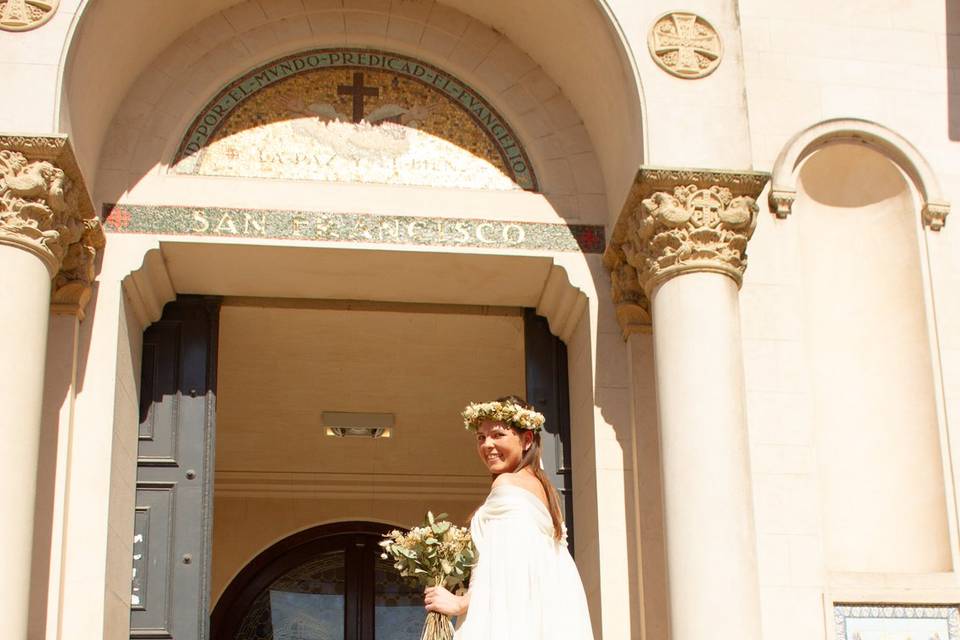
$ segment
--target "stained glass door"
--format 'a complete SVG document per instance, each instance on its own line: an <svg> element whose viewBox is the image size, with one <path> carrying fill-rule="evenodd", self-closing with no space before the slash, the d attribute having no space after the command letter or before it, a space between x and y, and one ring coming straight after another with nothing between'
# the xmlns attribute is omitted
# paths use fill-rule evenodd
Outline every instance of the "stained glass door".
<svg viewBox="0 0 960 640"><path fill-rule="evenodd" d="M341 550L326 553L293 569L277 579L259 594L244 618L236 635L239 640L344 640L344 625L346 590L346 572L345 553Z"/></svg>
<svg viewBox="0 0 960 640"><path fill-rule="evenodd" d="M421 589L400 576L389 562L381 559L378 543L387 528L373 523L351 523L317 528L288 538L261 554L235 578L218 602L211 618L212 639L217 640L419 640L425 616Z"/></svg>
<svg viewBox="0 0 960 640"><path fill-rule="evenodd" d="M374 635L377 640L419 640L425 618L425 614L422 591L414 584L399 575L392 563L377 556L374 567Z"/></svg>

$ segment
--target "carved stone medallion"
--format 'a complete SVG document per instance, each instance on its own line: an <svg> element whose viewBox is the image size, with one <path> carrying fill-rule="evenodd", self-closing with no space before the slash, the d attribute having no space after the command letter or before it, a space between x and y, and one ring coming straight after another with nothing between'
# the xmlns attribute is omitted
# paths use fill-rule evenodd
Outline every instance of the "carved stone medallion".
<svg viewBox="0 0 960 640"><path fill-rule="evenodd" d="M50 20L54 14L59 4L59 0L0 0L0 29L10 31L24 31L36 28Z"/></svg>
<svg viewBox="0 0 960 640"><path fill-rule="evenodd" d="M678 77L690 79L702 78L713 72L720 63L722 55L722 43L718 33L708 21L696 14L681 12L671 12L661 16L654 24L648 37L648 44L650 52L656 63L669 73Z"/></svg>

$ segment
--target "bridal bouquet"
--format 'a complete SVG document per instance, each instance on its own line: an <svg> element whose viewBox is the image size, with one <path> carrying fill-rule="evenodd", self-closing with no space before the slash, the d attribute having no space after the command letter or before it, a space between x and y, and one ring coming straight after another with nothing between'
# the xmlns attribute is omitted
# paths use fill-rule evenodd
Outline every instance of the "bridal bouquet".
<svg viewBox="0 0 960 640"><path fill-rule="evenodd" d="M452 591L467 582L476 558L476 552L468 529L456 526L445 520L446 514L435 516L428 511L424 524L405 533L398 530L391 531L380 544L384 550L381 558L394 560L394 565L402 576L414 578L424 586L442 586ZM448 616L435 612L429 612L420 640L450 640L453 635L453 626Z"/></svg>

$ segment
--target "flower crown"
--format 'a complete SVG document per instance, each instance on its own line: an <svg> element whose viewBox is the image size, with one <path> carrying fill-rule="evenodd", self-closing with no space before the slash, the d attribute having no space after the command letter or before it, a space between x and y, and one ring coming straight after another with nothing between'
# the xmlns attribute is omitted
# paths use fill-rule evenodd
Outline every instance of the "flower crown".
<svg viewBox="0 0 960 640"><path fill-rule="evenodd" d="M481 403L472 403L467 406L462 413L465 429L476 429L482 421L487 420L508 423L511 427L539 432L545 423L545 418L541 413L528 409L509 401L502 402L498 401Z"/></svg>

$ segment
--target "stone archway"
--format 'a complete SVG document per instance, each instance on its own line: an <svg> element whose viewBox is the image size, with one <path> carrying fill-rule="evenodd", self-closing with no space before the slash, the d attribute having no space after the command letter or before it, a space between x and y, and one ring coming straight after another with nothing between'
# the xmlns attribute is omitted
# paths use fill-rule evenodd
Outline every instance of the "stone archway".
<svg viewBox="0 0 960 640"><path fill-rule="evenodd" d="M329 12L307 1L301 16L285 12L281 1L233 3L222 0L166 5L161 13L130 12L130 4L113 0L86 0L79 9L61 71L59 122L76 140L81 165L91 183L96 208L109 203L299 210L309 201L311 210L449 218L452 212L479 223L604 224L610 217L607 192L618 202L643 154L642 99L630 50L604 3L584 0L558 14L550 3L393 3L415 13L425 4L429 15L400 15L382 3L339 3ZM467 291L466 304L510 304L537 308L570 351L572 420L585 440L575 464L584 469L578 528L591 543L579 554L599 629L629 629L631 602L639 598L628 578L634 567L601 574L600 559L632 555L630 465L629 409L617 377L627 375L599 256L547 247L452 247L345 245L314 239L175 237L161 230L142 235L116 233L108 226L111 238L79 354L84 397L77 402L77 420L112 426L100 441L131 432L134 415L140 334L175 293L248 293L239 295L454 302ZM500 193L439 190L414 198L392 191L333 184L319 192L306 182L287 181L277 189L236 183L219 191L200 179L177 180L165 171L190 121L215 92L233 77L272 58L305 48L329 45L382 46L414 55L425 40L403 45L403 27L439 34L430 44L435 50L449 40L450 50L421 57L458 72L484 91L512 122L529 119L517 128L538 166L548 165L555 185L586 181L582 192ZM103 565L113 605L127 597L123 576L130 549L123 535L130 523L108 516L128 509L129 495L111 486L107 472L79 492L78 500L104 515L96 533L116 539L102 557L69 562L63 573L93 583ZM78 473L106 455L129 474L137 444L126 440L99 450L77 443ZM66 590L62 618L67 624L104 605L90 602L91 593ZM524 91L497 84L496 77L518 57L526 71ZM334 14L344 30L333 35L310 16ZM122 617L102 615L98 630L119 628ZM95 81L102 88L95 106L82 90ZM119 23L125 25L125 39L108 38ZM613 354L613 362L599 366L598 352ZM68 544L79 525L75 518L67 527ZM333 276L350 273L349 286ZM108 62L116 72L101 78ZM110 361L110 348L123 354ZM598 495L614 496L599 505ZM600 620L601 600L608 617Z"/></svg>
<svg viewBox="0 0 960 640"><path fill-rule="evenodd" d="M194 91L210 72L210 64L189 67L191 52L176 50L182 44L203 52L202 63L231 61L236 73L267 57L321 44L405 44L410 53L431 47L436 53L430 61L472 74L488 95L512 89L495 78L539 65L532 96L516 92L502 98L518 105L543 98L551 118L568 127L583 118L583 132L563 144L577 146L587 137L593 140L602 181L616 203L628 189L633 170L644 159L643 100L633 56L608 7L601 1L581 0L562 12L554 11L549 2L523 3L463 1L450 4L410 3L399 13L376 4L332 3L343 16L334 18L308 2L306 12L292 11L278 1L249 2L229 8L228 0L211 0L174 7L167 5L157 15L115 0L85 0L77 13L61 68L59 126L74 137L81 166L98 191L101 153L108 152L106 134L120 123L144 125L145 108L158 97L157 73L165 80L190 78L179 91L181 111L166 112L161 120L149 124L147 136L155 139L157 128L189 107L182 94ZM99 88L97 102L87 99L84 88L96 83ZM138 162L161 160L155 151L142 150ZM118 111L125 96L133 96L138 107ZM119 39L111 37L118 23L123 24L127 37ZM117 60L125 61L106 77L101 71ZM562 99L553 99L551 87L557 87ZM616 207L600 206L612 217ZM276 29L282 29L282 43L276 42ZM356 26L357 38L350 37L351 24ZM136 141L128 136L121 144L128 145ZM577 52L590 50L591 56L580 56ZM211 85L201 98L217 87Z"/></svg>

